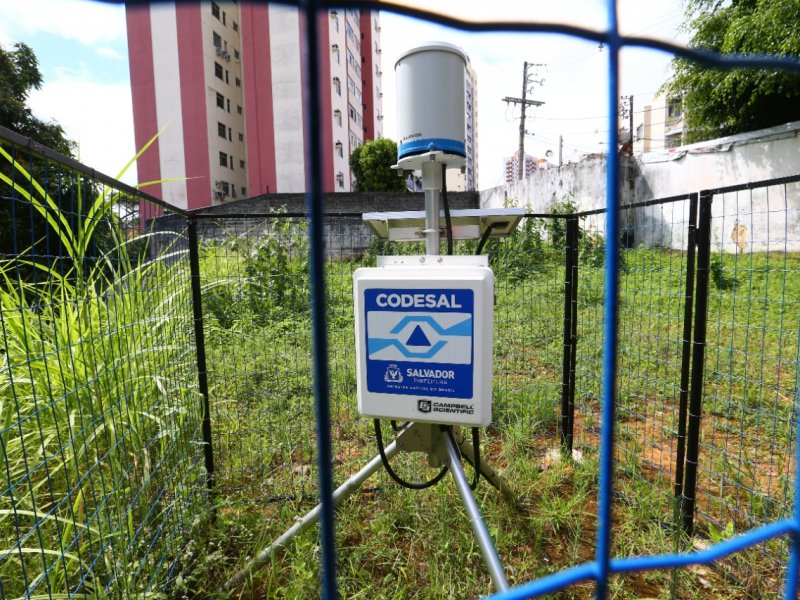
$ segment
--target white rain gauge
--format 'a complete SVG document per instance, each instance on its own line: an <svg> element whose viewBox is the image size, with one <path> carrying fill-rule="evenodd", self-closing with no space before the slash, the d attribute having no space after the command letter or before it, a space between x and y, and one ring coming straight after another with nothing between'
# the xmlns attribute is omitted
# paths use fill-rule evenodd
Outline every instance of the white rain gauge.
<svg viewBox="0 0 800 600"><path fill-rule="evenodd" d="M455 240L482 240L511 234L525 213L523 209L452 210L448 219L441 206L447 168L465 168L465 85L466 55L456 46L436 41L402 53L395 66L398 95L398 172L421 171L426 210L366 213L362 218L379 238L398 242L425 241L425 256L379 256L375 267L361 268L354 273L354 302L358 409L362 416L374 418L379 454L333 493L337 505L382 466L402 486L419 489L437 483L448 470L453 476L492 581L499 592L508 588L503 568L477 506L461 462L462 456L473 465L475 485L479 474L513 503L513 494L504 480L480 457L477 431L491 422L494 277L486 256L441 255L439 249L443 235ZM399 452L426 452L430 466L442 469L437 477L422 483L405 481L390 467L390 459ZM301 531L317 521L321 512L318 505L249 564L231 583L240 581ZM391 420L397 431L394 440L384 447L379 419ZM473 428L472 445L460 431L461 425Z"/></svg>

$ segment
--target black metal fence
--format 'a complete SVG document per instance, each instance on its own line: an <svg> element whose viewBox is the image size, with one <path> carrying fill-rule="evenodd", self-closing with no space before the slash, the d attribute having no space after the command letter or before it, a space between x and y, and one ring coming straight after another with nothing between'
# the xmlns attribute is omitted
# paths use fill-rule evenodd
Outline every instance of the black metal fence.
<svg viewBox="0 0 800 600"><path fill-rule="evenodd" d="M186 236L186 227L169 234L148 233L138 217L152 199L2 129L0 143L0 401L0 597L123 597L160 593L171 588L184 567L184 550L192 527L207 511L202 435L204 405L198 390L197 348L193 323L189 255L173 243ZM149 257L148 247L155 237L161 237L162 254Z"/></svg>
<svg viewBox="0 0 800 600"><path fill-rule="evenodd" d="M213 511L208 486L231 507L238 502L274 506L317 493L306 220L286 213L212 216L175 212L145 224L138 219L145 202L164 212L156 200L2 131L0 309L3 336L0 351L0 524L0 597L135 594L168 590L192 562L192 528ZM687 530L736 532L790 515L800 320L800 176L650 201L623 208L619 377L617 396L617 470L622 479L635 479L662 493L664 521L671 522L678 503L677 523ZM528 215L515 235L486 246L496 276L494 422L485 445L494 446L509 427L529 446L534 461L556 448L587 457L598 447L605 213L562 206L556 214ZM365 230L359 215L326 216L327 308L335 476L340 482L372 456L372 433L356 413L351 277L356 267L373 265L376 254L422 253L422 246L373 243L364 250ZM474 253L474 244L458 243L457 252ZM785 549L769 554L777 563Z"/></svg>

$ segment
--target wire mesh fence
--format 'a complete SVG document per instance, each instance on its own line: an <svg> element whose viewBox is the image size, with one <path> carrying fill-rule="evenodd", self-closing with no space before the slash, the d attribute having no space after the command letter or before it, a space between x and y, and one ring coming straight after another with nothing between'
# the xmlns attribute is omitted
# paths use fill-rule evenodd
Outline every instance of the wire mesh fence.
<svg viewBox="0 0 800 600"><path fill-rule="evenodd" d="M206 492L200 432L202 405L197 389L197 367L186 251L172 251L167 239L161 256L148 256L149 235L138 217L147 200L139 193L49 153L39 154L13 142L14 135L4 131L0 147L0 222L2 226L0 257L0 464L0 597L126 596L166 591L179 573L190 525L203 514Z"/></svg>
<svg viewBox="0 0 800 600"><path fill-rule="evenodd" d="M205 474L212 469L215 489L229 507L241 502L275 506L317 496L306 220L281 210L259 215L164 215L143 224L138 217L147 198L120 184L93 178L76 165L19 149L12 135L3 146L4 223L10 224L2 252L2 440L4 479L0 517L5 523L0 568L3 596L126 593L167 589L192 560L186 546L191 526L208 511ZM658 493L662 523L673 529L686 517L674 511L688 485L686 467L694 461L691 509L701 535L714 540L791 515L798 329L796 209L797 178L647 202L623 208L617 453L618 497L635 508L643 485ZM527 216L512 237L485 246L496 273L494 419L483 443L489 456L502 463L504 443L523 443L535 463L544 464L559 445L590 461L597 455L600 426L599 381L606 223L604 211L578 213L566 203L551 214ZM373 455L372 431L356 412L352 277L356 267L373 265L377 254L422 253L422 245L372 241L359 215L328 215L325 225L330 382L335 479L338 485ZM758 550L761 578L776 583L788 548L779 539ZM210 398L211 437L203 437L204 389ZM706 316L706 343L697 338L698 318ZM708 247L707 266L695 252L705 238ZM459 242L455 253L474 253L475 243ZM210 462L203 439L211 439L216 468ZM702 369L689 363L702 344ZM695 455L691 452L692 422L696 428ZM689 408L692 395L700 399L699 410Z"/></svg>
<svg viewBox="0 0 800 600"><path fill-rule="evenodd" d="M372 264L376 253L421 252L421 248L370 245L357 216L327 217L320 235L320 193L311 193L311 233L303 216L280 214L238 217L174 214L143 223L140 216L163 212L151 198L1 133L0 310L3 331L0 368L0 597L124 596L173 591L175 579L193 564L187 545L200 534L193 528L208 510L208 481L230 507L240 500L272 506L319 494L328 503L330 494L317 485L320 474L341 480L371 454L371 435L355 412L351 275L357 266ZM797 521L792 519L795 486L798 352L798 176L617 208L617 158L609 155L609 212L574 213L574 207L560 206L557 214L531 215L511 238L488 245L490 260L496 271L495 418L485 443L491 458L502 460L501 440L525 445L535 462L559 444L600 462L596 560L576 552L569 565L581 565L505 595L522 598L593 579L604 597L610 574L712 561L760 542L762 589L775 589L788 565L787 597L796 586L798 559L787 559L790 533L797 539ZM641 489L656 490L663 522L671 528L698 529L714 543L758 525L761 529L698 555L613 559L607 541L611 493L635 510ZM333 597L336 587L331 537L322 536L323 592ZM562 27L552 29L606 42L615 56L624 43L618 36ZM600 377L608 363L617 377L611 399ZM608 343L609 317L619 315L619 340ZM616 488L605 460L615 442ZM313 377L322 362L328 367L324 391ZM332 460L327 461L322 433L333 432ZM607 290L609 270L619 273L619 293ZM314 284L326 272L325 299ZM326 249L324 266L315 262L320 243ZM504 29L548 29L533 23ZM319 187L318 170L311 167L314 191ZM318 345L321 326L329 347Z"/></svg>

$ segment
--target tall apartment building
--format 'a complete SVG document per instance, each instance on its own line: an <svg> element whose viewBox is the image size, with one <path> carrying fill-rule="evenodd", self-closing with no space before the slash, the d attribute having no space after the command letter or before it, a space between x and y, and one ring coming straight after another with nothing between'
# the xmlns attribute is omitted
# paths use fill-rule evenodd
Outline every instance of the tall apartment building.
<svg viewBox="0 0 800 600"><path fill-rule="evenodd" d="M174 180L148 188L150 192L177 207L192 209L264 193L301 192L305 190L307 133L321 136L323 144L323 181L326 192L350 191L352 181L347 158L355 147L382 135L380 36L379 14L352 9L332 10L318 15L322 101L322 131L309 133L305 108L305 22L296 8L235 0L192 3L129 3L126 11L136 147L142 147L158 130L163 129L156 144L138 160L139 181Z"/></svg>
<svg viewBox="0 0 800 600"><path fill-rule="evenodd" d="M447 170L447 189L454 191L473 191L478 189L478 136L477 121L478 111L477 76L468 57L465 53L467 59L465 73L465 142L466 164L463 172L452 170Z"/></svg>

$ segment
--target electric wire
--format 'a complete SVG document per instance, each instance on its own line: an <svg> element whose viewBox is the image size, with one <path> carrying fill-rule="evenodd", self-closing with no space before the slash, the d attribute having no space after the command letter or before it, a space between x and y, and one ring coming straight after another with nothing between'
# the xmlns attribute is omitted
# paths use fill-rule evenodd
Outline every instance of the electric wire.
<svg viewBox="0 0 800 600"><path fill-rule="evenodd" d="M449 468L445 465L438 474L431 479L425 482L409 482L398 475L391 466L385 452L381 429L380 420L376 418L373 421L375 433L376 441L383 466L386 471L393 480L404 488L417 490L431 487L439 482L447 473Z"/></svg>
<svg viewBox="0 0 800 600"><path fill-rule="evenodd" d="M445 218L446 228L447 255L453 255L453 240L452 225L448 199L447 193L446 174L446 165L442 164L442 201Z"/></svg>

